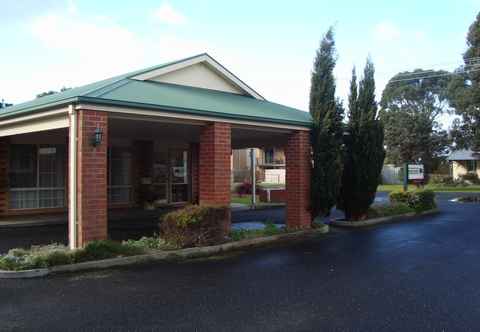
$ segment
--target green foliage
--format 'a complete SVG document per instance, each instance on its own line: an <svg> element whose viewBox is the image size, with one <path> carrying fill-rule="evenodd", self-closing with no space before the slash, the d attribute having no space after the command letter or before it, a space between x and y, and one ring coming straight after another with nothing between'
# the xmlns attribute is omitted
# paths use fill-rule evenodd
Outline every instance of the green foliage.
<svg viewBox="0 0 480 332"><path fill-rule="evenodd" d="M136 247L109 240L90 241L83 249L76 250L72 252L72 259L74 263L112 258L116 257L137 255L145 252L140 248Z"/></svg>
<svg viewBox="0 0 480 332"><path fill-rule="evenodd" d="M426 173L430 173L440 162L449 147L449 140L447 134L435 120L448 109L447 88L450 79L446 71L429 71L429 76L436 76L428 79L419 79L425 75L423 70L418 69L412 72L401 72L392 77L383 92L379 116L385 128L385 143L387 147L387 161L399 165L403 163L421 159L426 169Z"/></svg>
<svg viewBox="0 0 480 332"><path fill-rule="evenodd" d="M429 184L435 186L441 186L439 185L449 186L454 185L455 182L452 176L448 175L440 174L431 174L429 178Z"/></svg>
<svg viewBox="0 0 480 332"><path fill-rule="evenodd" d="M132 247L144 249L155 250L162 249L166 249L169 247L165 240L156 235L152 237L143 237L138 240L132 240L132 239L125 241L123 241L123 244Z"/></svg>
<svg viewBox="0 0 480 332"><path fill-rule="evenodd" d="M91 242L84 248L72 251L63 246L56 245L38 246L34 246L30 249L11 249L6 255L0 256L0 269L7 270L22 270L44 268L60 265L64 265L88 261L104 259L122 256L129 256L143 253L145 249L108 240L101 241L95 241Z"/></svg>
<svg viewBox="0 0 480 332"><path fill-rule="evenodd" d="M451 81L448 90L451 106L455 108L455 113L461 116L461 120L455 120L452 130L452 134L458 148L471 148L475 150L480 150L480 73L477 65L476 58L480 57L480 13L478 13L476 19L470 26L467 36L467 51L463 54L464 65L455 71L456 74Z"/></svg>
<svg viewBox="0 0 480 332"><path fill-rule="evenodd" d="M435 193L431 190L418 190L414 191L409 191L405 192L403 191L391 192L389 195L390 202L393 204L401 203L406 204L417 213L433 209L436 207L435 198Z"/></svg>
<svg viewBox="0 0 480 332"><path fill-rule="evenodd" d="M345 212L347 220L358 220L366 218L368 209L374 200L377 188L380 182L380 177L385 155L383 144L384 138L382 125L378 120L376 116L377 107L374 93L375 87L373 63L368 59L365 67L363 79L361 80L358 89L357 87L355 70L353 71L349 99L349 111L348 135L345 139L345 154L341 188L337 201L337 207Z"/></svg>
<svg viewBox="0 0 480 332"><path fill-rule="evenodd" d="M259 238L257 237L271 236L279 234L285 233L285 229L276 227L273 223L266 221L264 229L245 230L247 229L234 230L230 232L230 238L234 241L238 241L246 239Z"/></svg>
<svg viewBox="0 0 480 332"><path fill-rule="evenodd" d="M400 203L388 204L380 205L371 207L368 212L368 218L375 218L395 216L413 212L416 211L407 205L409 204L398 202Z"/></svg>
<svg viewBox="0 0 480 332"><path fill-rule="evenodd" d="M160 226L160 233L162 238L170 245L181 248L202 246L218 244L224 241L226 225L229 217L230 211L229 207L223 206L195 205L191 205L182 209L166 214L162 219Z"/></svg>
<svg viewBox="0 0 480 332"><path fill-rule="evenodd" d="M467 174L460 175L460 179L466 183L472 185L470 184L476 185L480 184L480 180L477 174L475 173L465 173Z"/></svg>
<svg viewBox="0 0 480 332"><path fill-rule="evenodd" d="M342 163L342 139L343 127L342 122L344 110L342 105L335 97L336 84L333 73L337 58L333 30L331 27L322 39L320 47L317 51L311 78L310 100L309 109L313 119L313 127L311 133L311 142L313 153L313 164L311 180L311 211L313 217L328 215L335 202L338 193L341 177Z"/></svg>

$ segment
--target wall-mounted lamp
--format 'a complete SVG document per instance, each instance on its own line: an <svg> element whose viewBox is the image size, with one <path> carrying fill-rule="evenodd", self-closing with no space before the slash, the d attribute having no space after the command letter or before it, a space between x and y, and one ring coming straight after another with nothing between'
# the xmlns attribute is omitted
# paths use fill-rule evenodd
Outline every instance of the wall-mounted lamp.
<svg viewBox="0 0 480 332"><path fill-rule="evenodd" d="M92 138L92 146L95 147L99 146L102 142L103 138L103 132L101 128L97 127L95 130L94 134Z"/></svg>

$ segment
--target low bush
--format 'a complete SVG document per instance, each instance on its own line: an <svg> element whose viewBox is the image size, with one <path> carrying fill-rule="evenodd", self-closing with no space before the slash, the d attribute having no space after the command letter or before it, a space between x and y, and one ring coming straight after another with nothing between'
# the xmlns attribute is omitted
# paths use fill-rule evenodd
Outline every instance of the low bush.
<svg viewBox="0 0 480 332"><path fill-rule="evenodd" d="M393 216L400 215L408 213L415 212L414 209L410 208L406 203L395 203L393 204L388 204L372 206L369 210L367 214L368 214L368 218L377 218Z"/></svg>
<svg viewBox="0 0 480 332"><path fill-rule="evenodd" d="M260 237L277 235L285 232L285 228L279 228L274 224L270 222L266 222L264 229L254 229L250 230L244 229L234 230L230 232L230 238L234 241L240 241L240 240L256 238Z"/></svg>
<svg viewBox="0 0 480 332"><path fill-rule="evenodd" d="M129 256L141 254L145 251L141 248L118 242L109 240L90 241L83 249L76 250L71 253L73 262L76 263L88 261L99 260L117 257L125 256Z"/></svg>
<svg viewBox="0 0 480 332"><path fill-rule="evenodd" d="M480 180L477 174L475 173L467 173L465 174L460 176L460 179L466 183L470 185L476 185L480 184Z"/></svg>
<svg viewBox="0 0 480 332"><path fill-rule="evenodd" d="M429 184L435 186L456 186L457 184L453 178L453 177L449 175L439 174L431 174L429 180Z"/></svg>
<svg viewBox="0 0 480 332"><path fill-rule="evenodd" d="M406 205L417 213L435 208L436 207L435 198L435 193L431 190L418 190L414 191L409 191L405 192L403 191L391 192L389 196L391 204L395 204L402 203Z"/></svg>
<svg viewBox="0 0 480 332"><path fill-rule="evenodd" d="M191 205L182 209L168 213L163 217L160 226L160 236L170 245L180 248L203 246L213 245L224 242L225 238L225 232L230 216L230 208L225 206Z"/></svg>
<svg viewBox="0 0 480 332"><path fill-rule="evenodd" d="M241 197L245 195L251 195L252 193L253 188L252 183L248 182L243 182L243 183L237 186L236 189L236 193L237 193L239 197Z"/></svg>
<svg viewBox="0 0 480 332"><path fill-rule="evenodd" d="M138 240L128 240L123 242L124 245L126 245L138 248L145 249L155 250L158 249L164 249L168 248L168 246L165 240L156 235L152 237L143 237Z"/></svg>
<svg viewBox="0 0 480 332"><path fill-rule="evenodd" d="M44 246L33 246L30 250L22 249L11 249L6 255L0 256L0 269L5 270L22 270L44 268L61 265L118 257L136 255L144 252L144 248L136 247L128 244L124 244L108 240L94 241L87 244L84 248L72 251L65 247L56 244Z"/></svg>

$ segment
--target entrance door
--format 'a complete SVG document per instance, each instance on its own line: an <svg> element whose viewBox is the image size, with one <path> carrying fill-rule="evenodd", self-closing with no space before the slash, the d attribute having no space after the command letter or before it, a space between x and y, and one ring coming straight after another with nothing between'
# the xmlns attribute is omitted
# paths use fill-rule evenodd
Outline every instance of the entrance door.
<svg viewBox="0 0 480 332"><path fill-rule="evenodd" d="M187 202L189 198L188 189L188 150L172 149L167 151L156 151L155 154L153 169L153 189L155 197L154 201L157 204L166 204Z"/></svg>
<svg viewBox="0 0 480 332"><path fill-rule="evenodd" d="M170 150L170 195L171 203L186 202L188 201L188 175L187 171L188 159L188 152L184 150Z"/></svg>

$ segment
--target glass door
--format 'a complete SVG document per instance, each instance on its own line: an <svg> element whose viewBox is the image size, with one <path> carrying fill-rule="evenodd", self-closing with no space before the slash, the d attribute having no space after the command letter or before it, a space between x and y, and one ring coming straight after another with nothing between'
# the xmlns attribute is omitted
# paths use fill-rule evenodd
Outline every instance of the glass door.
<svg viewBox="0 0 480 332"><path fill-rule="evenodd" d="M189 200L188 194L188 151L184 150L170 150L170 184L170 193L171 203L186 202Z"/></svg>
<svg viewBox="0 0 480 332"><path fill-rule="evenodd" d="M168 193L169 183L169 177L168 154L166 151L156 151L154 155L153 175L152 188L153 196L153 201L156 205L160 205L169 203Z"/></svg>

